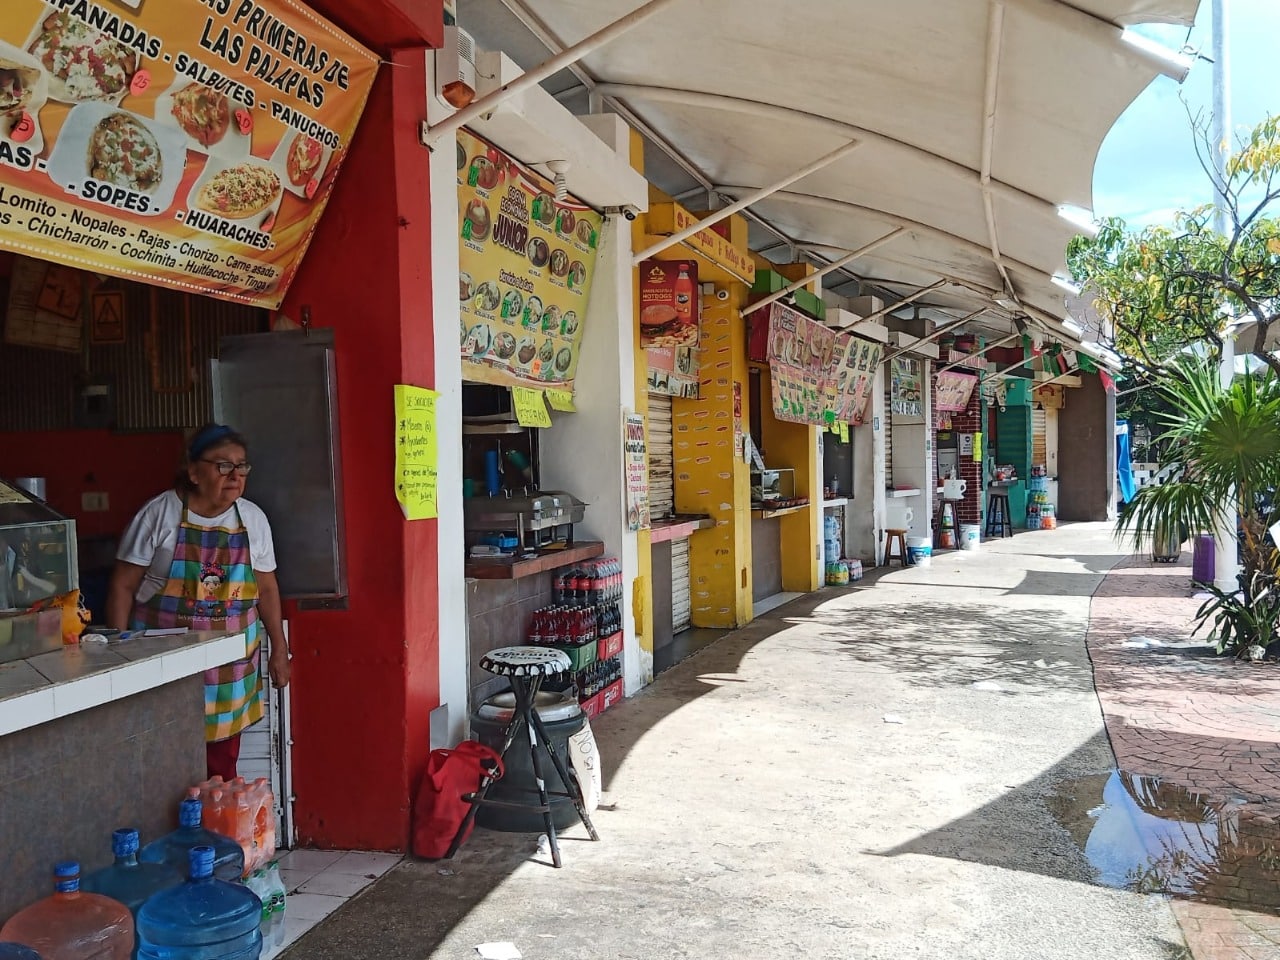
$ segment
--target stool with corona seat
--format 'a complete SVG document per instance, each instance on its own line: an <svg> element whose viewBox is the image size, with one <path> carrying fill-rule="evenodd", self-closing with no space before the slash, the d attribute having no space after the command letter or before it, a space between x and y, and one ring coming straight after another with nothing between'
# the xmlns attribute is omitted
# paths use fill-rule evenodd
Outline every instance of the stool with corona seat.
<svg viewBox="0 0 1280 960"><path fill-rule="evenodd" d="M485 775L478 791L463 797L470 803L470 808L452 843L446 857L452 857L466 836L480 806L485 805L541 812L554 866L560 868L562 863L550 800L552 796L569 798L592 841L600 840L586 808L581 787L574 772L555 751L536 707L537 695L545 680L567 673L573 668L568 654L557 649L537 646L513 646L492 650L481 659L480 667L496 676L507 677L516 704L499 753L503 758L523 734L527 740L536 786L537 802L522 803L488 798L488 794L497 778ZM548 791L544 763L550 761L566 788L564 792Z"/></svg>

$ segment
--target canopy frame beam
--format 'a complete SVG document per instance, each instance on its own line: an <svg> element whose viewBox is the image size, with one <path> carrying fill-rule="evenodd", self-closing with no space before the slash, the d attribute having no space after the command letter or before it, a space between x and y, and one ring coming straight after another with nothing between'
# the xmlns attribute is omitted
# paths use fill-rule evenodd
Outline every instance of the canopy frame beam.
<svg viewBox="0 0 1280 960"><path fill-rule="evenodd" d="M742 309L739 314L743 318L789 295L823 277L843 267L857 259L888 243L907 232L906 228L900 227L822 267L809 276L793 282L783 288Z"/></svg>

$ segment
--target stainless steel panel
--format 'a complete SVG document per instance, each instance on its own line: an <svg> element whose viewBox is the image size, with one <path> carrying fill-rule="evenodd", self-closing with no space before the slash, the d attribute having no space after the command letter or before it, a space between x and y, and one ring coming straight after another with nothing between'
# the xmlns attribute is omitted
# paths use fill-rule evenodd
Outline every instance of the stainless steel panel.
<svg viewBox="0 0 1280 960"><path fill-rule="evenodd" d="M268 513L279 564L278 578L283 595L292 598L344 596L347 590L345 561L335 355L331 329L228 337L221 340L219 359L211 364L216 419L233 424L251 442L250 458L254 466L249 496Z"/></svg>

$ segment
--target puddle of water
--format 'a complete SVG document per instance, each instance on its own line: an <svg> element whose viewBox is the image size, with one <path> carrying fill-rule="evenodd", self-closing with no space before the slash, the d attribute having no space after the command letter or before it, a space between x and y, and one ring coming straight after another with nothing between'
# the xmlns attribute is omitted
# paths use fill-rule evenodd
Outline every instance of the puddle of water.
<svg viewBox="0 0 1280 960"><path fill-rule="evenodd" d="M1177 784L1115 770L1107 774L1063 782L1046 804L1070 833L1095 870L1098 884L1140 892L1163 894L1280 915L1280 817L1253 804L1212 801Z"/></svg>

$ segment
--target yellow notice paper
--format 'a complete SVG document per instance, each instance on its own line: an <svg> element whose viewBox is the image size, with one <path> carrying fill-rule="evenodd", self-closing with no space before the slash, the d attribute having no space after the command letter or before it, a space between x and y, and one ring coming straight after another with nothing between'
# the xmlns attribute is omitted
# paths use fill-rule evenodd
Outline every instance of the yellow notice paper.
<svg viewBox="0 0 1280 960"><path fill-rule="evenodd" d="M838 425L839 433L839 438L841 442L848 443L850 439L850 430L848 422L841 421Z"/></svg>
<svg viewBox="0 0 1280 960"><path fill-rule="evenodd" d="M973 436L973 448L972 461L981 463L983 460L983 433L975 433Z"/></svg>
<svg viewBox="0 0 1280 960"><path fill-rule="evenodd" d="M396 431L396 496L409 520L437 518L438 451L436 405L438 394L428 389L405 385L395 385L394 392Z"/></svg>
<svg viewBox="0 0 1280 960"><path fill-rule="evenodd" d="M572 392L566 390L552 389L546 390L546 398L552 409L558 411L571 413L576 412L576 408Z"/></svg>
<svg viewBox="0 0 1280 960"><path fill-rule="evenodd" d="M520 425L527 427L539 427L544 428L552 426L550 414L547 409L542 391L528 388L513 387L512 391L514 408L517 420Z"/></svg>

